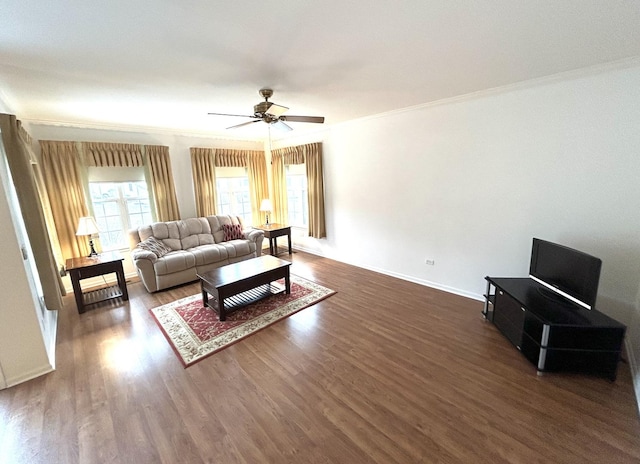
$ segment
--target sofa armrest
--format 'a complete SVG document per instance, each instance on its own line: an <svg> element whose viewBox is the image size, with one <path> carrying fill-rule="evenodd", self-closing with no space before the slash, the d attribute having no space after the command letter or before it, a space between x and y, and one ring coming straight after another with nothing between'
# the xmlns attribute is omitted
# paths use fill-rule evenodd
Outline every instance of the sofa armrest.
<svg viewBox="0 0 640 464"><path fill-rule="evenodd" d="M131 250L131 257L136 271L147 291L151 293L158 290L154 266L158 259L157 255L150 251L139 248L135 248Z"/></svg>
<svg viewBox="0 0 640 464"><path fill-rule="evenodd" d="M246 239L255 243L256 245L256 256L261 256L262 250L262 245L264 237L264 231L257 229L251 228L243 229L243 233Z"/></svg>
<svg viewBox="0 0 640 464"><path fill-rule="evenodd" d="M147 260L152 262L150 263L155 263L158 258L156 254L150 251L139 248L135 248L131 250L131 257L134 262L140 260Z"/></svg>

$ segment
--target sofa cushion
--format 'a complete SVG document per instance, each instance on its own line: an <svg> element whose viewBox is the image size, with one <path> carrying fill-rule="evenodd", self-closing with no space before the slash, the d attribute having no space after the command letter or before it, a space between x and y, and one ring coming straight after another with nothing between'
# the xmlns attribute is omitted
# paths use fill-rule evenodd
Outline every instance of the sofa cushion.
<svg viewBox="0 0 640 464"><path fill-rule="evenodd" d="M242 230L242 226L239 224L223 224L222 226L224 234L223 241L228 241L236 239L244 239L244 235Z"/></svg>
<svg viewBox="0 0 640 464"><path fill-rule="evenodd" d="M207 216L206 219L210 226L211 232L214 237L215 243L220 243L224 241L224 236L223 225L228 224L238 224L242 225L241 219L235 216L223 215Z"/></svg>
<svg viewBox="0 0 640 464"><path fill-rule="evenodd" d="M138 243L137 247L154 253L158 258L161 258L172 250L162 242L158 240L155 237L151 236Z"/></svg>
<svg viewBox="0 0 640 464"><path fill-rule="evenodd" d="M226 262L228 255L228 251L224 246L217 244L213 244L209 245L203 245L186 250L190 252L194 255L196 266L205 266L213 263Z"/></svg>
<svg viewBox="0 0 640 464"><path fill-rule="evenodd" d="M182 250L178 250L167 254L156 261L153 265L156 275L164 275L182 271L192 268L195 268L195 257L193 253Z"/></svg>
<svg viewBox="0 0 640 464"><path fill-rule="evenodd" d="M255 254L256 248L256 244L247 240L230 240L232 241L222 242L220 245L226 249L227 256L229 259L234 258Z"/></svg>
<svg viewBox="0 0 640 464"><path fill-rule="evenodd" d="M145 226L139 227L139 235L141 240L144 240L152 236L161 241L167 246L173 250L180 250L182 249L180 237L179 223L182 221L171 221L167 222L160 222Z"/></svg>
<svg viewBox="0 0 640 464"><path fill-rule="evenodd" d="M180 221L180 230L181 246L183 250L187 250L196 247L215 243L209 222L204 218L190 218Z"/></svg>

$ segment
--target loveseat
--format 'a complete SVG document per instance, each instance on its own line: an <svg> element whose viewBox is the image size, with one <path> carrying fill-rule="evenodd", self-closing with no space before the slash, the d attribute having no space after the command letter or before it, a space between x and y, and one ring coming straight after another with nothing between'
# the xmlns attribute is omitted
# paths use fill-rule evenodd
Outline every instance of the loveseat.
<svg viewBox="0 0 640 464"><path fill-rule="evenodd" d="M211 216L156 223L129 230L129 243L133 262L139 276L148 292L154 292L185 283L197 280L197 274L229 264L260 256L264 234L262 230L244 227L239 217L224 215Z"/></svg>

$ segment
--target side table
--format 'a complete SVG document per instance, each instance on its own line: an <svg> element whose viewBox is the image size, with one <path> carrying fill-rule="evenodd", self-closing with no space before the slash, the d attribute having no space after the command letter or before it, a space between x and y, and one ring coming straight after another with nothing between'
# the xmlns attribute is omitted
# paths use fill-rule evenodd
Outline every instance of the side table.
<svg viewBox="0 0 640 464"><path fill-rule="evenodd" d="M93 304L107 300L122 297L123 300L128 300L128 294L125 277L123 269L123 257L116 251L112 252L106 252L94 257L71 258L66 260L66 270L69 272L74 292L77 308L79 313L84 313L87 305ZM117 285L110 286L92 291L83 292L80 284L80 280L92 277L109 274L116 273L117 277Z"/></svg>
<svg viewBox="0 0 640 464"><path fill-rule="evenodd" d="M291 227L282 224L274 223L264 225L256 226L254 228L264 231L265 236L269 241L270 254L273 256L277 256L278 252L277 243L277 237L286 235L288 239L288 253L292 255L291 231Z"/></svg>

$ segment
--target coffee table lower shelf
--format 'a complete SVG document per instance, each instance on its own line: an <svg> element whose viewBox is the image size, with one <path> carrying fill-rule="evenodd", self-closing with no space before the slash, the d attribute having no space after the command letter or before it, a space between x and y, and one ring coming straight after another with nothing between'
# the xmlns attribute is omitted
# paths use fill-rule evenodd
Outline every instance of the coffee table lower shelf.
<svg viewBox="0 0 640 464"><path fill-rule="evenodd" d="M256 302L269 296L276 295L285 292L285 287L277 283L273 283L260 286L235 295L224 298L224 303L225 315L248 305ZM207 297L205 301L205 296L203 292L203 304L217 312L219 315L219 301L215 296Z"/></svg>

